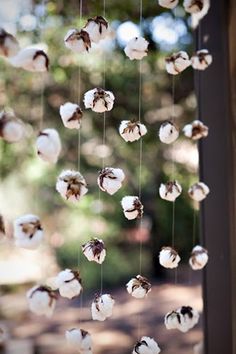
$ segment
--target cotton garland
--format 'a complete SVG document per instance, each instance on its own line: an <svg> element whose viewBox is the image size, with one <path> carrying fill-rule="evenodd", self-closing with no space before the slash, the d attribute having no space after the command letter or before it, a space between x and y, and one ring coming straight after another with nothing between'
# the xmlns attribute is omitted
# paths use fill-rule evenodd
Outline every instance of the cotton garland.
<svg viewBox="0 0 236 354"><path fill-rule="evenodd" d="M71 299L80 295L83 290L79 270L64 269L54 279L54 286L51 288L45 285L35 286L26 293L30 310L38 315L51 316L55 308L58 291L61 296ZM33 47L21 48L16 38L4 30L0 28L0 55L5 56L11 65L33 72L43 72L49 69L49 58L43 50ZM76 53L89 52L93 43L97 43L109 36L110 28L108 22L101 15L88 19L82 30L70 29L64 38L65 46ZM43 231L39 217L30 214L17 218L14 223L14 236L16 246L28 249L37 249L43 240ZM212 62L212 56L207 49L200 49L190 59L186 52L182 51L172 54L165 59L167 72L172 75L178 75L191 65L195 70L206 70ZM65 200L77 202L86 194L88 190L86 181L79 171L65 170L59 175L56 185L57 190ZM36 141L37 153L41 159L50 163L57 163L61 150L61 142L58 132L54 129L45 129L40 131ZM169 313L165 317L165 324L167 329L177 329L182 332L186 332L195 326L200 318L198 312L189 306L184 306ZM105 113L113 108L115 97L112 92L99 87L88 91L84 95L84 105L86 109L90 108L97 113ZM25 136L25 128L23 122L10 113L3 111L0 115L0 136L7 142L11 143L20 141ZM117 168L104 167L99 173L97 182L101 190L112 195L120 189L125 178L124 172ZM110 294L96 295L91 307L92 320L103 321L111 316L115 302ZM83 113L79 105L75 103L67 102L60 107L60 116L65 127L69 129L80 129ZM92 354L92 342L90 333L78 328L74 328L66 331L66 338L69 344L75 347L84 354ZM135 122L125 120L120 123L119 133L126 142L134 142L143 137L147 132L146 126L139 121ZM88 261L93 261L101 265L104 261L106 256L106 250L103 240L94 238L82 246L82 252ZM128 282L126 286L128 293L138 299L145 298L151 290L151 283L141 275L137 275ZM143 206L138 196L124 196L121 203L125 217L130 220L143 217ZM142 60L148 53L148 42L142 37L134 37L125 48L125 54L132 60ZM159 262L163 267L172 269L177 267L181 259L176 250L172 247L167 246L162 248L159 255ZM208 136L208 128L201 121L196 120L183 128L183 132L186 137L195 141ZM143 354L158 354L161 350L153 338L143 336L135 345L132 353ZM166 144L172 144L179 136L179 129L171 120L162 124L159 131L160 141ZM176 180L161 184L159 191L161 198L173 202L182 193L182 188ZM208 251L199 245L193 248L189 262L192 269L197 270L203 269L208 261ZM191 14L206 14L209 7L209 1L184 0L183 4L185 11ZM194 200L199 202L206 198L210 191L207 185L199 181L189 188L188 194ZM179 0L158 0L161 6L172 9L178 5ZM4 221L1 216L1 232L5 232Z"/></svg>

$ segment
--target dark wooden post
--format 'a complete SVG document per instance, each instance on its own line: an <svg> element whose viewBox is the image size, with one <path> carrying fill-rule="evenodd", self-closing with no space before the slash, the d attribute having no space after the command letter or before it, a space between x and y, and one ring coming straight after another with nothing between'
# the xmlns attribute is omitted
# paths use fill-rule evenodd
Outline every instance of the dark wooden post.
<svg viewBox="0 0 236 354"><path fill-rule="evenodd" d="M236 328L235 324L236 318L236 295L235 291L236 275L236 249L235 220L236 216L234 206L236 180L234 178L234 172L236 152L233 141L233 132L234 134L230 71L236 73L236 52L233 59L231 49L231 44L236 38L236 32L233 33L231 23L233 19L232 8L235 12L235 1L219 0L212 0L209 13L202 22L200 30L202 41L201 49L208 48L213 55L213 64L205 72L199 73L199 92L200 118L210 129L208 138L200 143L200 179L210 186L211 192L206 201L202 203L201 213L202 237L204 244L209 251L210 261L204 272L204 282L203 286L204 302L205 342L205 354L236 354ZM234 24L236 19L234 15Z"/></svg>

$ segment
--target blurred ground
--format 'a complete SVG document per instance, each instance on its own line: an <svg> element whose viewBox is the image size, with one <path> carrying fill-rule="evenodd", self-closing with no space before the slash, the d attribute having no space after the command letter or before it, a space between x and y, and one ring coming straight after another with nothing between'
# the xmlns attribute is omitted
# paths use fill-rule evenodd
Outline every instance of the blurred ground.
<svg viewBox="0 0 236 354"><path fill-rule="evenodd" d="M176 276L171 273L172 280L167 283L154 285L151 292L145 300L136 300L128 295L124 289L118 289L110 291L116 300L116 304L113 317L105 322L99 322L91 321L90 311L89 307L93 294L86 296L83 302L83 308L81 308L81 300L68 301L64 300L59 300L54 316L50 320L32 315L28 312L24 293L15 295L4 295L1 299L2 314L6 320L2 322L8 327L10 339L7 354L30 354L34 353L41 354L71 354L75 353L67 347L64 336L64 330L77 326L89 331L93 336L95 354L131 354L133 346L137 339L143 335L153 336L157 341L165 354L193 354L193 346L202 339L201 323L187 334L183 334L177 331L167 331L162 323L165 313L182 305L190 305L196 308L201 312L202 306L200 279L192 279L193 275L185 277L178 275L176 284ZM194 273L194 277L198 278L199 274ZM137 329L140 318L140 330Z"/></svg>

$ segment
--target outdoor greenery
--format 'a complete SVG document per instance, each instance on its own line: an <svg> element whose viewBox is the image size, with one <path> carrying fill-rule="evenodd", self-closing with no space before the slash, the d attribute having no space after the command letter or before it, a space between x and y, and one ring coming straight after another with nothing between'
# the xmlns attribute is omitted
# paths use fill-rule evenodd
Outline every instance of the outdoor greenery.
<svg viewBox="0 0 236 354"><path fill-rule="evenodd" d="M123 141L118 132L120 121L126 119L138 119L139 78L139 63L131 61L124 55L122 42L113 38L105 44L96 48L89 54L77 55L64 48L63 38L69 28L78 27L86 22L86 18L103 13L103 1L83 1L83 17L80 24L79 0L60 1L48 1L46 14L38 17L38 24L34 31L25 31L20 27L17 36L22 45L42 41L47 44L50 61L50 72L44 75L28 73L11 67L6 61L0 59L0 108L11 107L15 112L28 126L27 140L11 145L1 141L1 168L2 190L14 185L14 189L23 191L15 202L18 206L18 210L37 213L46 221L48 238L55 233L59 235L59 242L53 236L50 244L54 247L60 267L73 267L81 265L88 288L100 283L100 268L94 264L89 264L79 252L81 244L92 237L99 237L105 240L109 255L104 265L104 278L107 285L115 285L138 273L139 269L139 243L137 242L139 222L129 222L125 220L120 204L121 199L125 194L138 195L139 153L140 142L130 144ZM187 194L188 186L197 180L197 173L188 156L187 149L193 149L190 142L181 137L174 147L161 144L158 138L158 130L162 120L171 119L172 105L173 78L165 72L164 63L165 56L174 50L185 49L192 53L192 36L181 8L176 10L176 20L171 12L166 13L157 5L157 1L147 2L143 0L143 16L142 31L144 36L150 43L148 56L142 62L142 120L147 125L148 133L143 139L142 192L142 199L145 209L143 226L147 233L143 246L143 274L161 276L161 271L158 266L158 252L162 246L171 245L172 233L172 204L160 199L158 193L159 184L173 177L178 180L183 187L184 194L176 201L175 230L175 245L186 261L192 247L193 219L193 206ZM106 148L102 147L103 131L103 116L89 111L85 111L80 137L81 143L81 159L80 170L89 184L89 192L77 206L64 202L55 190L56 176L64 169L71 168L76 169L78 165L78 132L64 128L59 115L59 106L67 101L80 102L82 106L83 92L98 86L103 87L104 57L106 64L106 88L115 94L115 105L113 110L106 115ZM189 69L175 79L175 112L177 124L182 128L184 124L194 119L196 103L193 91L193 71ZM38 133L42 107L43 101L43 128L53 127L59 130L63 146L62 154L57 165L51 166L39 160L35 152L35 139ZM102 153L105 153L105 165L123 168L127 177L124 187L112 197L99 192L96 180L102 165ZM139 8L137 0L122 1L114 0L107 0L106 17L116 31L122 22L129 21L139 25ZM178 26L182 28L176 42L171 44L165 41L157 42L153 37L154 18L168 16L170 26ZM78 91L79 67L81 67L81 95ZM181 149L185 152L185 159L178 158ZM176 161L173 167L172 158Z"/></svg>

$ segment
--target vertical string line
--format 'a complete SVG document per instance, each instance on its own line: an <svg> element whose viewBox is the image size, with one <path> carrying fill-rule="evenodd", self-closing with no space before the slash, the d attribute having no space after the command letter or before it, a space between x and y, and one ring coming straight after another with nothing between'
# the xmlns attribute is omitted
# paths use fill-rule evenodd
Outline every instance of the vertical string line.
<svg viewBox="0 0 236 354"><path fill-rule="evenodd" d="M39 132L42 131L43 127L44 114L45 96L44 98L45 90L45 85L44 78L45 78L43 73L40 73L39 76L39 80L41 81L40 100L40 112L39 127L38 125ZM41 4L43 13L42 14L41 20L39 22L39 28L40 32L39 35L39 39L41 43L43 42L43 38L45 25L46 15L46 5L45 0L42 0Z"/></svg>
<svg viewBox="0 0 236 354"><path fill-rule="evenodd" d="M79 105L80 107L81 93L81 66L80 63L78 68L77 83L77 96L76 98ZM78 151L77 164L78 169L80 172L81 162L81 125L80 128L78 130L78 138L77 147ZM82 23L83 5L83 0L80 0L79 5L79 27L81 27Z"/></svg>
<svg viewBox="0 0 236 354"><path fill-rule="evenodd" d="M141 201L142 195L142 167L143 147L143 139L141 136L140 140L139 151L139 175L138 190L139 198ZM142 105L142 60L140 60L139 65L139 85L138 106L138 122L141 123ZM142 272L142 253L143 243L141 238L142 220L142 215L140 219L139 230L139 239L140 237L139 244L139 273L141 276ZM142 0L140 0L140 25L139 23L140 29L140 35L142 32L142 19L143 7Z"/></svg>
<svg viewBox="0 0 236 354"><path fill-rule="evenodd" d="M174 125L176 120L175 109L175 102L176 84L175 77L173 74L172 79L172 89L171 87L172 101L171 119L173 123ZM171 230L172 248L175 248L175 219L176 205L175 200L172 205L172 221ZM175 179L175 143L173 142L171 150L171 180L174 181ZM177 284L178 272L177 268L175 268L174 273L174 283ZM175 25L176 19L176 7L173 11L174 23Z"/></svg>
<svg viewBox="0 0 236 354"><path fill-rule="evenodd" d="M102 145L102 170L105 166L105 154L106 134L106 112L104 112L103 115L103 126ZM103 55L103 88L105 91L106 87L106 54L104 50ZM100 293L102 296L103 290L103 264L101 264L100 267ZM103 0L103 16L105 19L106 15L106 0ZM101 192L99 187L99 205L101 202Z"/></svg>
<svg viewBox="0 0 236 354"><path fill-rule="evenodd" d="M79 62L79 64L77 74L76 91L77 91L74 96L74 97L80 107L81 95L81 66ZM81 165L81 125L79 126L77 137L77 165L78 171L80 171ZM79 243L78 255L77 264L77 268L80 269L80 275L82 272L82 255L81 246ZM79 0L79 29L81 25L82 24L83 4L83 0ZM83 307L83 290L80 295L80 309L84 308Z"/></svg>
<svg viewBox="0 0 236 354"><path fill-rule="evenodd" d="M143 137L140 137L139 154L139 167L138 188L138 192L139 198L141 201L142 195L142 169L143 147ZM139 85L138 104L138 122L141 123L142 105L142 60L140 60L138 68L139 74ZM139 274L142 275L142 269L143 243L141 233L143 220L143 216L141 216L139 226ZM142 28L143 8L143 4L142 0L140 0L140 14L139 23L140 35L141 37L142 32ZM139 340L141 332L141 314L142 313L138 312L138 340Z"/></svg>

